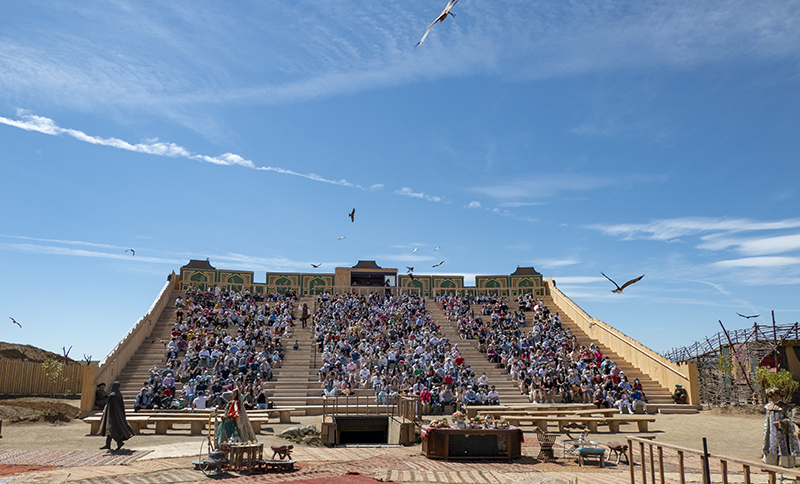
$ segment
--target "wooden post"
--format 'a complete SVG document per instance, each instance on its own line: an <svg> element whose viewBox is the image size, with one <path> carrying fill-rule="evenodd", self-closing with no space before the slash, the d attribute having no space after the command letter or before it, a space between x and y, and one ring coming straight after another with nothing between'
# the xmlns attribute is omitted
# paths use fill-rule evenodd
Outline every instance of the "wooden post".
<svg viewBox="0 0 800 484"><path fill-rule="evenodd" d="M640 445L641 464L641 468L642 480L643 484L647 484L646 462L645 455L646 457L645 450L645 446L643 442L640 442L639 447Z"/></svg>
<svg viewBox="0 0 800 484"><path fill-rule="evenodd" d="M720 459L720 465L722 477L722 484L728 484L727 467L727 463L724 459Z"/></svg>
<svg viewBox="0 0 800 484"><path fill-rule="evenodd" d="M679 470L680 484L685 484L685 476L684 459L684 455L683 451L678 451Z"/></svg>
<svg viewBox="0 0 800 484"><path fill-rule="evenodd" d="M95 372L97 365L93 363L89 363L83 366L83 370L81 390L81 397L80 412L81 416L85 416L94 409L95 399Z"/></svg>
<svg viewBox="0 0 800 484"><path fill-rule="evenodd" d="M634 457L633 446L633 442L628 438L628 459L630 476L630 480L631 484L635 484L635 473L633 455Z"/></svg>
<svg viewBox="0 0 800 484"><path fill-rule="evenodd" d="M657 447L658 454L659 470L660 482L661 484L665 484L664 465L663 454L663 450L661 446Z"/></svg>
<svg viewBox="0 0 800 484"><path fill-rule="evenodd" d="M649 444L650 459L650 463L651 483L655 484L655 470L654 459L653 444Z"/></svg>

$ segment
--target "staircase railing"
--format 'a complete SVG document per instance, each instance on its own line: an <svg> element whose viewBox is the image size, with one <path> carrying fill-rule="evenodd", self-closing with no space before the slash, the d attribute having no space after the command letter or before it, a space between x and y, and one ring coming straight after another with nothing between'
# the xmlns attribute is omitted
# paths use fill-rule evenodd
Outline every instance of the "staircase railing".
<svg viewBox="0 0 800 484"><path fill-rule="evenodd" d="M95 387L98 382L110 383L116 379L146 338L150 336L152 330L169 302L173 286L178 287L177 275L173 272L146 314L136 322L120 341L101 362L98 366L89 366L84 375L81 397L81 412L90 412L94 407Z"/></svg>
<svg viewBox="0 0 800 484"><path fill-rule="evenodd" d="M615 353L666 389L672 389L676 384L680 384L687 390L691 404L700 404L696 365L692 363L681 364L675 363L609 325L603 321L590 316L557 288L551 277L545 280L550 296L557 307L586 333L589 337L611 349Z"/></svg>

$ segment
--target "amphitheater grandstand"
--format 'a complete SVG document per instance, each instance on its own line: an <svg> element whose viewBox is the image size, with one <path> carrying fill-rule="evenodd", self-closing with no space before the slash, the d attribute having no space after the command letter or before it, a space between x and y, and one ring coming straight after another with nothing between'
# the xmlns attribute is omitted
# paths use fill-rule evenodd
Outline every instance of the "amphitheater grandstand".
<svg viewBox="0 0 800 484"><path fill-rule="evenodd" d="M88 366L84 375L81 409L85 414L94 410L93 389L98 382L121 381L127 407L132 408L143 387L153 394L156 405L189 406L201 390L213 399L239 385L255 407L259 402L304 415L321 414L324 398L356 399L392 405L399 395L422 395L427 414L463 403L473 405L497 400L504 405L559 402L615 403L631 392L634 381L646 396L648 413L673 410L671 390L678 383L688 390L691 406L699 403L694 365L673 363L600 320L591 318L532 267L518 269L513 274L477 276L475 287L465 287L462 276L399 275L397 269L380 267L373 261L360 261L353 267L337 268L333 274L266 273L266 283L254 283L254 272L216 269L207 261L192 260L177 273L173 272L149 311L98 366ZM308 324L300 324L304 305L307 309Z"/></svg>

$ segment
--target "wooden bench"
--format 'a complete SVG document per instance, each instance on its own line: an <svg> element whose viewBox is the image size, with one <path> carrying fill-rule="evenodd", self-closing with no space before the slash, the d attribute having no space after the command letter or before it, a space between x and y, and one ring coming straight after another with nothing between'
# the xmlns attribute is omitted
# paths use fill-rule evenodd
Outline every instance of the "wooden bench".
<svg viewBox="0 0 800 484"><path fill-rule="evenodd" d="M645 415L615 414L607 419L610 432L619 432L619 426L621 422L633 422L637 423L639 433L640 432L648 432L648 424L651 422L655 422L655 417Z"/></svg>
<svg viewBox="0 0 800 484"><path fill-rule="evenodd" d="M149 421L149 416L144 415L142 416L126 416L126 419L133 430L134 434L140 434L142 428L146 428ZM99 432L102 419L102 415L93 415L83 419L84 422L91 424L90 431L90 435L97 435Z"/></svg>
<svg viewBox="0 0 800 484"><path fill-rule="evenodd" d="M254 415L258 415L260 413L264 413L269 415L278 414L280 424L281 423L291 423L290 413L296 409L292 407L274 407L276 408L248 411L248 416Z"/></svg>
<svg viewBox="0 0 800 484"><path fill-rule="evenodd" d="M600 461L600 467L603 468L605 467L605 450L601 447L592 447L584 448L582 447L577 449L578 455L579 464L582 468L584 465L584 458L589 457L599 457Z"/></svg>

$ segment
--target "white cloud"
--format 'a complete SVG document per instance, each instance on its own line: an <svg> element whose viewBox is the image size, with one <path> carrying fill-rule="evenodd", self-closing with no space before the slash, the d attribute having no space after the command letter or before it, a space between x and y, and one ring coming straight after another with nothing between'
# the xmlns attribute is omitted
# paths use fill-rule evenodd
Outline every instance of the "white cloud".
<svg viewBox="0 0 800 484"><path fill-rule="evenodd" d="M719 261L713 264L720 267L751 267L766 268L790 266L800 264L800 257L751 257L749 258L745 258Z"/></svg>
<svg viewBox="0 0 800 484"><path fill-rule="evenodd" d="M413 198L417 198L434 202L440 202L444 200L442 197L434 196L427 195L422 192L414 192L411 188L407 187L401 188L403 189L395 190L394 194L400 195Z"/></svg>
<svg viewBox="0 0 800 484"><path fill-rule="evenodd" d="M22 119L17 121L0 116L0 123L30 131L34 131L50 135L67 135L88 143L152 155L183 158L226 166L238 166L261 171L267 171L305 178L313 181L354 188L363 188L359 185L351 183L344 179L338 180L328 179L313 173L305 174L279 167L265 166L256 166L253 162L233 153L227 153L217 156L194 154L182 147L173 143L164 143L157 140L147 140L141 143L134 144L115 138L103 138L92 136L77 130L58 127L54 121L48 118L29 114L19 109L18 114Z"/></svg>
<svg viewBox="0 0 800 484"><path fill-rule="evenodd" d="M575 276L559 277L553 276L553 280L555 280L557 284L591 284L599 282L607 283L608 282L605 278L601 277L587 276Z"/></svg>
<svg viewBox="0 0 800 484"><path fill-rule="evenodd" d="M481 203L478 201L471 201L467 206L466 208L481 208Z"/></svg>
<svg viewBox="0 0 800 484"><path fill-rule="evenodd" d="M695 235L707 232L719 232L736 233L750 231L787 229L800 227L800 219L789 219L772 222L760 222L746 219L713 218L693 217L659 220L644 224L597 224L589 225L588 228L601 231L609 235L621 237L627 240L640 238L666 241L689 235Z"/></svg>
<svg viewBox="0 0 800 484"><path fill-rule="evenodd" d="M800 234L793 234L789 235L746 239L742 238L729 238L722 236L711 236L704 238L704 242L697 247L712 250L720 250L732 247L737 251L745 255L751 256L777 254L791 251L800 250Z"/></svg>
<svg viewBox="0 0 800 484"><path fill-rule="evenodd" d="M539 261L539 265L546 268L552 268L563 267L577 264L582 261L575 259L547 259L540 262Z"/></svg>

